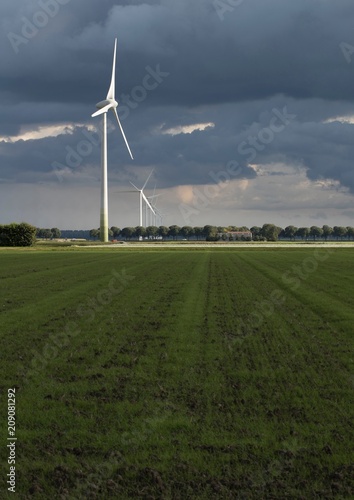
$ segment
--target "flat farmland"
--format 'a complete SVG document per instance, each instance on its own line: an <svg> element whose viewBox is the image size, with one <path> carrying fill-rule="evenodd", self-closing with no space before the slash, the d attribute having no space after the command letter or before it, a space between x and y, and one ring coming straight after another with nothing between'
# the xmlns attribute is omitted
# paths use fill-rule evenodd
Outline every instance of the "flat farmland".
<svg viewBox="0 0 354 500"><path fill-rule="evenodd" d="M354 498L353 401L354 248L324 248L288 249L275 248L200 249L107 249L17 250L0 252L1 376L1 498L7 498L8 451L7 406L8 388L16 389L16 492L20 498L127 498L165 499L290 498Z"/></svg>

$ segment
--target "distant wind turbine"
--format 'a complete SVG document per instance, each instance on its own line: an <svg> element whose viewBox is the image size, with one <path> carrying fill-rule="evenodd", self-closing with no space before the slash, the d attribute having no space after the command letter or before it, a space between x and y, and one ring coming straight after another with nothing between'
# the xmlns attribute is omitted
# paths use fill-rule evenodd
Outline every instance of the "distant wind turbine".
<svg viewBox="0 0 354 500"><path fill-rule="evenodd" d="M115 39L114 50L112 73L111 82L106 99L96 104L98 111L92 114L93 117L103 114L102 139L101 167L102 171L101 184L101 196L100 219L100 238L102 242L108 242L108 193L107 170L107 112L111 109L115 116L119 127L131 158L134 159L120 121L117 111L118 102L115 99L115 73L116 59L117 39Z"/></svg>
<svg viewBox="0 0 354 500"><path fill-rule="evenodd" d="M162 195L160 194L155 194L156 187L155 185L154 193L153 195L148 197L148 199L150 202L155 212L155 215L154 220L152 225L157 226L162 225L163 223L163 218L165 214L164 214L157 208L157 199ZM156 200L156 201L153 202L152 200Z"/></svg>
<svg viewBox="0 0 354 500"><path fill-rule="evenodd" d="M155 185L153 195L147 197L155 213L153 217L151 217L152 221L151 225L156 226L157 226L157 217L160 215L158 210L157 207L157 202L155 201L154 202L151 200L156 200L160 195L161 194L155 194L156 192L156 183Z"/></svg>
<svg viewBox="0 0 354 500"><path fill-rule="evenodd" d="M161 195L155 195L148 197L145 196L144 190L154 170L153 169L146 180L142 188L140 189L134 184L131 181L130 183L134 188L134 190L120 190L116 193L139 193L139 227L146 227L149 225L148 220L148 210L149 210L152 218L153 216L156 220L156 215L157 215L155 207L151 201L150 203L150 199L157 197ZM145 225L143 222L143 212L145 212Z"/></svg>
<svg viewBox="0 0 354 500"><path fill-rule="evenodd" d="M142 188L140 189L134 184L131 181L130 183L135 189L136 191L140 193L139 196L139 225L143 227L143 200L145 203L145 209L147 212L148 208L149 208L152 214L156 215L154 210L152 206L147 198L144 193L144 190L153 172L153 170L152 170ZM147 217L145 217L145 228L147 224Z"/></svg>

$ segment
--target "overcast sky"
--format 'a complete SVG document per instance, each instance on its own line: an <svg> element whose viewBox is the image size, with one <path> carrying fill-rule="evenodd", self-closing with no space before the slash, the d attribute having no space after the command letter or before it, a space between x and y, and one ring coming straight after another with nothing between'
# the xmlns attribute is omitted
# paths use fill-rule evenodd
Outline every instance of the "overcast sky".
<svg viewBox="0 0 354 500"><path fill-rule="evenodd" d="M99 226L100 184L100 118L91 118L97 102L105 98L110 84L114 39L118 38L116 92L122 124L134 155L132 162L120 134L111 121L108 138L109 195L109 224L121 227L139 224L138 194L121 192L131 188L129 180L141 187L154 167L146 194L161 193L156 202L164 216L163 225L261 225L270 221L281 226L354 225L354 0L119 0L18 0L0 3L1 42L0 52L0 223L27 221L39 227L58 227L62 229L88 229Z"/></svg>

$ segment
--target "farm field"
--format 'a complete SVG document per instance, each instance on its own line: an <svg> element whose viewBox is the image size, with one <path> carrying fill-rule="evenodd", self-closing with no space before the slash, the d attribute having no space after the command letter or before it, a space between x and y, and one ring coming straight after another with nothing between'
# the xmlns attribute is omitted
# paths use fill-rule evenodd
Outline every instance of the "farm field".
<svg viewBox="0 0 354 500"><path fill-rule="evenodd" d="M2 498L12 498L7 492L7 390L16 388L16 491L19 498L56 498L67 499L94 498L198 499L267 498L354 498L354 395L353 330L354 316L354 248L335 248L139 249L125 249L1 250L0 257L1 362L0 367L2 456L0 466Z"/></svg>

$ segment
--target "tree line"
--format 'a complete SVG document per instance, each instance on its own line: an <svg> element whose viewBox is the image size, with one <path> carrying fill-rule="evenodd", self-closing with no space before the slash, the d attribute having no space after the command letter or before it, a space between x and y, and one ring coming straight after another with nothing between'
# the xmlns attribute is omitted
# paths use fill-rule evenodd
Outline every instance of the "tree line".
<svg viewBox="0 0 354 500"><path fill-rule="evenodd" d="M37 228L36 230L36 234L37 238L50 239L56 238L60 238L61 237L61 233L60 229L56 228L49 229L48 227L47 229L41 228Z"/></svg>
<svg viewBox="0 0 354 500"><path fill-rule="evenodd" d="M261 227L255 226L250 228L243 226L218 226L206 225L202 227L182 226L175 225L169 226L150 226L146 228L140 226L120 228L113 226L108 230L111 239L121 238L126 240L147 238L152 239L171 239L175 240L179 238L213 241L235 239L235 233L241 233L236 238L241 240L268 241L276 241L280 239L294 240L298 239L305 240L311 239L316 240L321 239L326 241L330 239L343 240L354 240L354 227L348 226L337 226L331 227L327 225L306 227L297 227L290 225L283 229L273 224L265 224ZM0 246L30 246L34 244L37 238L52 239L63 237L89 237L93 239L99 238L100 234L99 229L92 229L88 231L65 231L61 231L57 228L46 229L38 228L26 223L0 225Z"/></svg>
<svg viewBox="0 0 354 500"><path fill-rule="evenodd" d="M334 226L333 228L327 225L320 227L316 226L306 227L297 227L290 225L283 229L273 224L264 224L262 227L254 226L250 228L247 227L227 226L228 227L207 225L202 227L180 226L175 225L169 226L150 226L146 228L140 226L119 228L113 225L109 230L109 235L112 239L121 238L127 240L145 238L154 239L159 238L176 240L177 238L202 240L203 239L210 241L227 240L236 238L230 233L250 233L251 237L244 235L240 235L239 239L247 240L252 238L255 241L276 241L279 239L285 239L294 240L298 239L305 240L312 239L315 241L319 239L327 240L330 239L354 239L354 228L349 226L345 227L341 226ZM96 239L100 236L100 229L91 229L89 233L91 238Z"/></svg>

